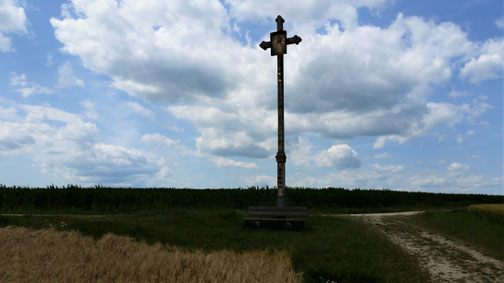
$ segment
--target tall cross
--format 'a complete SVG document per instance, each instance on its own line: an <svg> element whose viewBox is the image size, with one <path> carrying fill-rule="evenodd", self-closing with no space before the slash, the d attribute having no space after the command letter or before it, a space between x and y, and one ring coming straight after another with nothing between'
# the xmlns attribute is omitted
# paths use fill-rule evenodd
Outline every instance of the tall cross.
<svg viewBox="0 0 504 283"><path fill-rule="evenodd" d="M266 50L271 47L271 56L277 56L277 73L278 95L278 151L276 155L277 169L277 186L278 190L277 197L277 207L283 207L286 205L285 190L285 167L286 157L284 143L284 82L283 59L283 55L287 53L287 45L295 43L296 45L300 43L302 39L296 35L290 38L287 38L287 34L283 27L284 20L280 15L276 17L277 31L270 33L270 42L261 42L260 47Z"/></svg>

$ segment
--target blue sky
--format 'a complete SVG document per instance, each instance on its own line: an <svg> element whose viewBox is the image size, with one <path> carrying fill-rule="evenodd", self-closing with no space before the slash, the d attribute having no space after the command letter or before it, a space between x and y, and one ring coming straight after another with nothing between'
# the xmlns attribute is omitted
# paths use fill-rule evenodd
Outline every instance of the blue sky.
<svg viewBox="0 0 504 283"><path fill-rule="evenodd" d="M304 40L297 46L289 46L285 61L286 152L287 156L286 182L288 186L366 188L455 193L503 194L503 109L504 23L502 2L497 0L437 1L376 0L306 1L239 0L213 1L152 0L148 1L111 0L31 1L0 0L0 183L7 185L40 186L65 184L148 187L221 187L274 186L276 177L276 59L257 45L276 29L274 18L283 15L288 36L298 35Z"/></svg>

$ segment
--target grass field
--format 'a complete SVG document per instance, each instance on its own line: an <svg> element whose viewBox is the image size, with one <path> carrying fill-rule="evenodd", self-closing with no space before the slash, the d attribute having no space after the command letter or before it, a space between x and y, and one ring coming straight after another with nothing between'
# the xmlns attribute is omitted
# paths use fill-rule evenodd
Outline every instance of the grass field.
<svg viewBox="0 0 504 283"><path fill-rule="evenodd" d="M410 282L429 282L429 275L425 267L420 265L418 259L408 254L372 225L342 217L322 217L324 213L360 213L423 210L459 209L453 213L435 212L413 216L409 219L424 229L461 240L500 260L504 260L504 235L502 222L469 213L466 209L468 205L480 203L503 203L504 196L441 194L414 192L396 192L384 190L361 190L288 188L289 205L307 205L310 209L310 216L303 231L270 230L262 229L250 230L243 227L243 219L246 215L246 208L251 205L270 205L274 203L276 190L268 188L200 190L180 189L118 189L97 187L84 189L74 186L59 188L53 186L43 189L8 187L0 186L0 213L22 213L26 216L0 216L0 227L12 225L41 229L73 230L99 241L109 233L119 236L127 236L139 243L177 247L180 251L208 255L226 251L239 255L252 253L287 256L295 273L301 275L304 282L404 282L405 278Z"/></svg>
<svg viewBox="0 0 504 283"><path fill-rule="evenodd" d="M504 262L504 221L500 221L495 219L482 218L472 214L466 210L459 210L451 212L441 212L420 214L410 217L411 224L417 224L423 228L440 234L446 237L456 239L469 244L477 248L486 254Z"/></svg>
<svg viewBox="0 0 504 283"><path fill-rule="evenodd" d="M97 241L73 231L57 231L53 229L31 230L21 227L10 226L0 229L0 281L5 282L151 282L278 282L300 282L300 278L294 273L289 257L284 253L267 254L266 252L255 252L239 253L224 250L205 254L200 252L185 252L175 247L134 242L131 238L108 234Z"/></svg>
<svg viewBox="0 0 504 283"><path fill-rule="evenodd" d="M304 282L326 282L330 280L338 282L403 282L405 277L410 282L428 282L428 273L420 268L417 262L379 233L362 223L346 219L311 216L303 231L281 231L260 229L250 230L243 227L243 217L246 213L241 210L218 210L174 209L162 214L150 213L96 217L50 216L0 217L0 226L14 225L29 227L37 229L54 227L59 230L75 230L99 240L108 233L129 236L140 242L144 241L149 244L159 243L177 247L185 251L195 252L200 251L207 254L224 250L230 250L237 253L254 252L264 252L271 254L282 252L289 256L296 273L301 274Z"/></svg>

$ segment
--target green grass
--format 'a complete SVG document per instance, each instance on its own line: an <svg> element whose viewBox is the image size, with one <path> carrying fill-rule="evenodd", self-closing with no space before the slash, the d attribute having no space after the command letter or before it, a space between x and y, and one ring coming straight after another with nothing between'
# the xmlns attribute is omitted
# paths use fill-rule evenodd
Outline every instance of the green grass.
<svg viewBox="0 0 504 283"><path fill-rule="evenodd" d="M465 210L459 210L451 212L435 212L415 215L410 217L411 222L424 228L442 235L449 238L457 239L468 244L472 245L486 254L500 260L504 260L504 222L490 219L481 218L471 214Z"/></svg>
<svg viewBox="0 0 504 283"><path fill-rule="evenodd" d="M428 282L428 274L420 268L417 261L409 256L383 236L365 224L350 219L316 216L310 216L304 230L296 231L257 229L250 230L243 227L244 210L225 210L172 209L161 214L148 212L125 215L112 215L101 218L83 218L63 216L50 216L0 217L0 226L15 225L37 228L55 227L61 230L73 229L97 239L109 232L119 235L129 235L140 241L151 243L159 242L177 246L189 250L199 250L208 251L230 249L240 252L255 250L265 250L270 251L281 250L289 252L296 272L302 273L304 282L326 282L330 280L341 282L403 282L405 277L410 282Z"/></svg>

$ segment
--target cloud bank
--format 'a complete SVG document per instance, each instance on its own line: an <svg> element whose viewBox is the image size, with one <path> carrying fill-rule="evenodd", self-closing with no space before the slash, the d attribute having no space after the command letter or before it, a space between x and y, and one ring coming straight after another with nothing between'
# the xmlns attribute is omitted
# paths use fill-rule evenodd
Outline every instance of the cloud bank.
<svg viewBox="0 0 504 283"><path fill-rule="evenodd" d="M230 36L234 27L251 20L271 24L271 15L265 11L279 11L287 20L287 27L304 38L302 44L290 49L286 62L286 126L288 135L299 136L309 133L328 138L345 139L361 136L377 137L375 148L381 148L391 141L402 142L427 134L434 128L460 121L471 115L472 105L430 102L432 87L448 83L456 73L473 83L494 78L502 67L502 40L489 40L485 42L471 42L461 27L449 22L438 23L418 17L400 15L387 27L358 25L357 9L363 7L376 11L386 6L388 1L326 1L290 3L278 1L226 1L226 6L217 0L192 3L185 1L150 1L146 4L135 1L75 1L60 19L51 18L57 39L63 44L63 50L80 58L86 67L96 72L107 74L112 80L112 86L147 101L163 101L172 105L166 108L172 115L190 122L201 132L196 144L200 151L222 157L235 156L265 158L272 155L271 137L275 137L276 107L273 60L253 43L250 48Z"/></svg>

